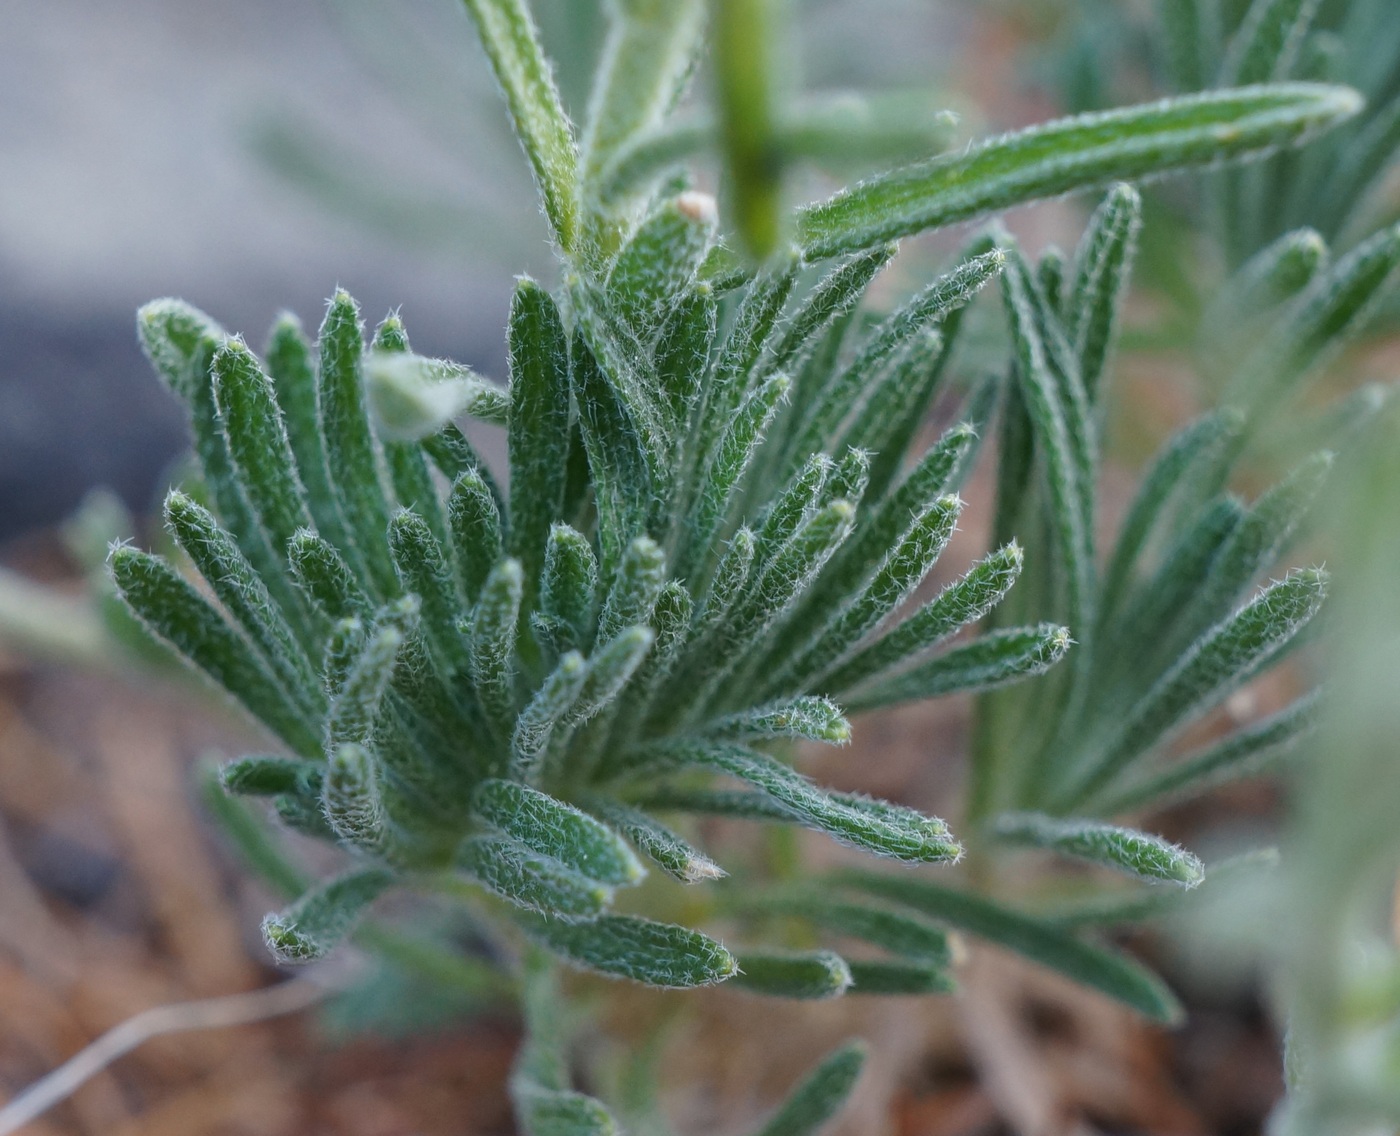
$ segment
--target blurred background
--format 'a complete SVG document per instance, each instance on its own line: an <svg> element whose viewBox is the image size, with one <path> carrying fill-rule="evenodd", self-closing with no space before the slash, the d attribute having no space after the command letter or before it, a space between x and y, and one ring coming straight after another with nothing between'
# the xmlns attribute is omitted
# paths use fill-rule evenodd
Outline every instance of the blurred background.
<svg viewBox="0 0 1400 1136"><path fill-rule="evenodd" d="M88 487L110 485L139 513L152 503L163 471L182 449L181 419L138 352L133 329L135 307L162 294L184 297L257 345L277 312L288 308L314 328L335 285L349 289L372 320L399 306L417 347L500 375L509 280L517 273L549 274L552 261L530 183L463 11L451 0L247 0L231 7L206 0L134 0L117 6L86 0L5 0L0 62L0 540L70 515ZM883 0L870 6L818 0L799 7L804 85L829 89L868 83L959 88L970 104L996 111L1026 92L1014 69L958 66L973 41L1004 34L988 5ZM602 27L593 0L546 0L536 6L567 97L576 106Z"/></svg>

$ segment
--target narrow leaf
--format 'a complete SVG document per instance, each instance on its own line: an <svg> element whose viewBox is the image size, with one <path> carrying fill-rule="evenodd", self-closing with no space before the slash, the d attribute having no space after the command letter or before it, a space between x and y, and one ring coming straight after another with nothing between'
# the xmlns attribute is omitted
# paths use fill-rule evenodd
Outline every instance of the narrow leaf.
<svg viewBox="0 0 1400 1136"><path fill-rule="evenodd" d="M942 821L905 808L869 800L847 799L821 791L807 779L771 757L737 745L676 742L665 745L663 753L680 764L710 768L737 777L765 793L798 820L826 832L841 843L910 862L930 862L956 859L962 852Z"/></svg>
<svg viewBox="0 0 1400 1136"><path fill-rule="evenodd" d="M1318 695L1314 692L1298 699L1287 708L1257 723L1232 733L1218 742L1176 759L1160 770L1138 776L1094 803L1095 810L1107 813L1121 813L1149 806L1157 808L1200 794L1227 782L1256 775L1266 770L1315 728L1318 716Z"/></svg>
<svg viewBox="0 0 1400 1136"><path fill-rule="evenodd" d="M515 650L523 588L523 574L518 560L503 560L493 569L485 582L470 621L469 634L469 667L475 690L495 734L501 741L508 742L513 732L516 714L515 695Z"/></svg>
<svg viewBox="0 0 1400 1136"><path fill-rule="evenodd" d="M345 529L349 532L353 546L340 551L353 561L358 558L367 566L379 594L393 595L397 584L385 541L389 512L379 476L380 458L371 434L365 406L362 369L363 335L358 308L345 291L338 291L330 302L319 337L319 411L331 483L337 495Z"/></svg>
<svg viewBox="0 0 1400 1136"><path fill-rule="evenodd" d="M311 724L254 652L251 646L225 622L221 615L165 561L127 546L114 547L108 561L117 591L133 613L150 632L170 644L290 746L294 752L309 758L319 757L321 747Z"/></svg>
<svg viewBox="0 0 1400 1136"><path fill-rule="evenodd" d="M1188 889L1197 886L1204 879L1204 868L1198 857L1160 837L1090 819L1051 817L1041 812L1002 813L993 821L992 830L995 837L1003 842L1045 849L1120 871L1148 881L1176 883Z"/></svg>
<svg viewBox="0 0 1400 1136"><path fill-rule="evenodd" d="M403 591L418 596L422 605L424 629L433 650L445 672L465 671L468 666L465 645L457 628L464 615L452 571L442 548L428 523L416 513L402 508L391 519L388 531L388 543Z"/></svg>
<svg viewBox="0 0 1400 1136"><path fill-rule="evenodd" d="M1024 558L1019 546L1013 543L980 560L964 577L950 585L912 615L822 679L822 685L831 690L848 689L884 673L934 646L962 627L978 621L1003 598L1020 573Z"/></svg>
<svg viewBox="0 0 1400 1136"><path fill-rule="evenodd" d="M454 482L448 498L448 521L454 549L460 587L468 602L476 602L492 570L500 559L503 551L502 520L495 497L479 471L475 468L464 471Z"/></svg>
<svg viewBox="0 0 1400 1136"><path fill-rule="evenodd" d="M327 541L311 530L301 530L294 535L288 547L288 558L293 578L297 585L329 619L338 620L359 616L369 616L371 604L354 575L337 550Z"/></svg>
<svg viewBox="0 0 1400 1136"><path fill-rule="evenodd" d="M233 536L220 527L210 513L182 492L173 489L165 500L165 514L168 527L225 608L235 617L260 653L280 678L287 692L314 718L325 711L325 702L312 667L282 611L269 594L265 584L237 546Z"/></svg>
<svg viewBox="0 0 1400 1136"><path fill-rule="evenodd" d="M1080 361L1082 381L1091 402L1099 401L1103 374L1116 329L1118 313L1131 269L1142 211L1141 196L1130 186L1121 183L1111 190L1095 214L1086 230L1077 259L1074 284L1067 304L1066 327Z"/></svg>
<svg viewBox="0 0 1400 1136"><path fill-rule="evenodd" d="M778 1110L754 1136L815 1136L837 1113L846 1102L862 1070L868 1051L863 1042L852 1042L829 1054L794 1090Z"/></svg>
<svg viewBox="0 0 1400 1136"><path fill-rule="evenodd" d="M541 613L548 622L560 650L589 648L593 638L596 602L597 564L592 548L580 533L566 525L555 525L551 528L546 549L541 590Z"/></svg>
<svg viewBox="0 0 1400 1136"><path fill-rule="evenodd" d="M612 900L612 889L606 885L569 869L559 861L508 838L493 836L476 836L465 840L457 854L456 865L489 891L524 909L563 919L590 919L602 915Z"/></svg>
<svg viewBox="0 0 1400 1136"><path fill-rule="evenodd" d="M972 642L891 677L858 687L842 699L849 712L859 712L897 703L932 698L956 691L974 691L990 689L1044 673L1064 656L1072 642L1068 629L1051 624L1009 629L989 633Z"/></svg>
<svg viewBox="0 0 1400 1136"><path fill-rule="evenodd" d="M1141 179L1179 168L1245 157L1296 144L1360 111L1360 97L1350 88L1294 83L1189 95L1152 104L1063 119L988 141L966 152L872 178L798 213L798 244L808 259L819 259L868 248L882 242L1116 179Z"/></svg>
<svg viewBox="0 0 1400 1136"><path fill-rule="evenodd" d="M328 822L338 837L350 844L370 850L377 850L384 840L384 819L378 781L379 774L376 762L370 752L361 745L346 743L337 747L329 756L322 787L324 811Z"/></svg>
<svg viewBox="0 0 1400 1136"><path fill-rule="evenodd" d="M840 996L851 983L850 972L844 959L833 951L780 954L767 952L744 951L738 958L739 969L733 980L734 985L754 993L793 999L822 999Z"/></svg>
<svg viewBox="0 0 1400 1136"><path fill-rule="evenodd" d="M622 886L636 884L646 874L632 851L612 829L577 808L539 791L513 781L490 779L481 784L472 797L472 811L483 821L496 827L530 849L552 858L584 876L611 885Z"/></svg>
<svg viewBox="0 0 1400 1136"><path fill-rule="evenodd" d="M227 339L215 354L212 367L215 396L229 452L240 475L241 484L274 549L285 549L293 534L312 522L281 412L277 404L271 380L264 373L256 358L240 340Z"/></svg>
<svg viewBox="0 0 1400 1136"><path fill-rule="evenodd" d="M1328 575L1320 569L1296 570L1260 592L1254 599L1203 637L1133 708L1113 737L1098 754L1066 799L1077 801L1102 787L1137 756L1151 749L1183 725L1213 707L1254 674L1316 614L1326 591Z"/></svg>
<svg viewBox="0 0 1400 1136"><path fill-rule="evenodd" d="M682 883L691 884L723 878L727 873L699 850L646 813L604 797L590 797L586 803L588 808L624 835L665 872Z"/></svg>
<svg viewBox="0 0 1400 1136"><path fill-rule="evenodd" d="M575 142L525 0L464 0L506 100L514 127L531 166L556 240L566 253L573 251L578 235L578 157Z"/></svg>
<svg viewBox="0 0 1400 1136"><path fill-rule="evenodd" d="M563 506L569 437L568 341L558 309L546 291L530 279L519 280L512 301L508 338L511 398L508 440L512 510L508 552L522 563L528 596L533 596L539 579L550 529Z"/></svg>
<svg viewBox="0 0 1400 1136"><path fill-rule="evenodd" d="M605 915L590 923L569 923L537 916L520 920L528 936L577 965L606 974L664 988L684 988L712 985L730 978L737 972L737 961L720 943L688 928L622 915Z"/></svg>
<svg viewBox="0 0 1400 1136"><path fill-rule="evenodd" d="M720 740L746 741L779 738L800 738L840 745L850 742L850 726L838 706L829 699L818 696L800 696L795 698L743 711L714 720L701 728L704 734Z"/></svg>
<svg viewBox="0 0 1400 1136"><path fill-rule="evenodd" d="M587 661L576 651L570 651L564 655L519 716L512 737L512 755L521 770L530 770L545 751L555 726L569 714L582 691L587 674Z"/></svg>
<svg viewBox="0 0 1400 1136"><path fill-rule="evenodd" d="M1042 922L1013 911L984 898L920 880L866 872L843 872L835 878L842 884L910 907L930 918L1009 949L1130 1006L1153 1019L1169 1023L1181 1020L1181 1006L1156 976L1122 954L1088 944Z"/></svg>
<svg viewBox="0 0 1400 1136"><path fill-rule="evenodd" d="M280 913L267 916L261 925L264 940L276 959L283 963L306 963L324 957L353 927L368 906L393 882L393 874L377 867L350 872L317 887Z"/></svg>
<svg viewBox="0 0 1400 1136"><path fill-rule="evenodd" d="M218 782L226 792L237 795L270 796L297 791L306 784L308 773L317 768L316 763L271 756L249 755L225 763L218 768Z"/></svg>
<svg viewBox="0 0 1400 1136"><path fill-rule="evenodd" d="M1320 4L1320 0L1254 0L1227 48L1217 84L1222 87L1235 87L1287 78Z"/></svg>

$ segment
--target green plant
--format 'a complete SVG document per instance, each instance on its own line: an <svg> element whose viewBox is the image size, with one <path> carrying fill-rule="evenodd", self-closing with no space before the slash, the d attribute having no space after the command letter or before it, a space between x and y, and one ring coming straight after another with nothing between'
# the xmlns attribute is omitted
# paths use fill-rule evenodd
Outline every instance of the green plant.
<svg viewBox="0 0 1400 1136"><path fill-rule="evenodd" d="M1298 144L1358 111L1347 88L1294 82L1226 90L1046 125L873 177L789 216L783 197L788 165L850 145L849 117L789 113L773 82L774 11L752 0L713 4L714 123L670 117L697 59L707 10L696 0L618 0L582 130L565 117L523 0L467 0L536 180L561 264L556 292L522 279L511 304L509 386L416 354L392 314L366 342L355 302L338 292L313 347L290 317L276 324L263 359L191 306L160 300L141 310L138 331L157 372L188 405L201 476L166 499L166 525L204 590L170 561L122 544L109 557L116 586L136 617L241 703L285 749L225 764L218 777L229 794L268 797L285 824L343 848L347 870L309 888L251 811L213 792L209 803L292 905L263 923L268 947L284 962L319 959L345 936L479 993L521 974L528 1036L512 1086L523 1129L535 1133L611 1131L608 1111L570 1085L551 960L669 988L732 981L757 993L801 998L948 990L947 927L998 942L1165 1021L1178 1013L1170 991L1138 962L1079 933L1073 912L1026 912L1001 888L990 848L1029 842L1155 881L1195 886L1201 862L1158 838L1099 819L1249 765L1307 724L1301 707L1163 773L1137 775L1138 759L1291 648L1322 597L1322 572L1296 572L1236 610L1250 583L1281 554L1326 464L1318 458L1248 509L1221 491L1250 409L1214 415L1179 438L1152 472L1101 584L1095 562L1097 435L1106 366L1139 219L1136 192L1114 186L1070 269L1047 256L1033 269L1004 235L978 235L950 270L878 321L858 309L898 239L1046 197ZM686 907L663 894L628 893L651 865L683 885L720 881L726 869L659 816L716 815L813 828L873 855L915 864L951 864L963 851L942 821L893 803L821 789L792 768L793 741L846 742L846 713L967 690L982 691L970 816L975 890L957 890L920 876L849 870L819 889L801 880L772 889L750 872ZM1000 406L997 547L928 602L909 602L947 543L963 505L955 493ZM948 370L964 307L998 274L1015 349L1008 376L957 390ZM359 918L391 886L451 900L489 949L470 956ZM856 1049L828 1060L764 1132L807 1133L831 1114L856 1074ZM1287 356L1299 373L1365 309L1352 290L1334 286L1300 301L1317 330ZM508 495L451 420L464 414L508 430ZM786 943L774 916L884 950L875 960ZM934 398L958 400L962 423L904 464ZM719 147L728 234L712 197L691 189L685 164ZM720 913L766 946L729 947L689 925ZM995 608L995 625L979 637L944 645ZM1144 578L1149 537L1169 551ZM685 924L642 916L684 909Z"/></svg>

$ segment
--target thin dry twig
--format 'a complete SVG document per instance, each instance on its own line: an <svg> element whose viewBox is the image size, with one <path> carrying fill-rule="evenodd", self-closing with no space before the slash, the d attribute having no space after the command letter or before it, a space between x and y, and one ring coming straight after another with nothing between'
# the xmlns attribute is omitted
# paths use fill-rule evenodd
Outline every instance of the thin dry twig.
<svg viewBox="0 0 1400 1136"><path fill-rule="evenodd" d="M19 1093L0 1112L0 1136L8 1136L72 1094L84 1082L148 1040L167 1034L248 1024L304 1010L344 986L344 977L315 973L252 992L162 1006L143 1011L108 1031L63 1064Z"/></svg>

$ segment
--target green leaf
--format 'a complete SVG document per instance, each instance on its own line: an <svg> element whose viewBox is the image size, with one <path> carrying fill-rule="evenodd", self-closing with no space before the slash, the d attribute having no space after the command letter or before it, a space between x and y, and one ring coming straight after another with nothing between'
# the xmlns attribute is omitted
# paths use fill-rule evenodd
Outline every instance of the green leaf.
<svg viewBox="0 0 1400 1136"><path fill-rule="evenodd" d="M448 499L448 519L460 587L468 602L476 602L492 570L501 558L503 550L502 520L495 496L479 471L473 468L463 472L453 483Z"/></svg>
<svg viewBox="0 0 1400 1136"><path fill-rule="evenodd" d="M449 483L454 483L465 473L473 470L488 488L495 502L498 513L503 519L506 515L505 497L479 454L457 426L449 424L436 434L423 439L420 444L423 450Z"/></svg>
<svg viewBox="0 0 1400 1136"><path fill-rule="evenodd" d="M1062 658L1072 643L1068 629L1052 624L995 631L900 673L857 686L841 698L848 711L855 713L901 702L919 701L953 692L986 690L1042 674Z"/></svg>
<svg viewBox="0 0 1400 1136"><path fill-rule="evenodd" d="M688 928L624 915L605 915L589 923L569 923L538 916L520 918L521 926L532 939L579 966L612 976L628 978L652 986L667 988L686 988L711 985L733 977L738 969L735 958L718 942Z"/></svg>
<svg viewBox="0 0 1400 1136"><path fill-rule="evenodd" d="M212 761L205 759L197 766L196 775L200 801L223 835L230 840L244 864L283 898L291 899L306 890L307 882L298 868L294 866L278 845L260 809L255 812L247 803L233 798L224 789Z"/></svg>
<svg viewBox="0 0 1400 1136"><path fill-rule="evenodd" d="M930 918L1006 948L1118 1000L1153 1019L1169 1023L1179 1021L1182 1013L1179 1003L1155 975L1123 955L1081 941L1052 926L975 895L915 879L875 873L850 871L835 876L837 883L908 906Z"/></svg>
<svg viewBox="0 0 1400 1136"><path fill-rule="evenodd" d="M699 48L705 10L702 0L627 0L610 6L610 29L590 101L587 122L582 141L584 181L589 191L599 193L599 178L616 154L636 137L656 129L681 94Z"/></svg>
<svg viewBox="0 0 1400 1136"><path fill-rule="evenodd" d="M476 693L493 731L500 741L510 742L516 718L515 686L518 621L523 589L523 575L519 561L508 559L499 562L487 578L471 617L469 629L469 668Z"/></svg>
<svg viewBox="0 0 1400 1136"><path fill-rule="evenodd" d="M769 370L795 373L797 364L812 352L828 330L859 303L871 281L894 256L896 245L885 244L850 258L833 269L815 286L794 314L785 331L774 347L767 365Z"/></svg>
<svg viewBox="0 0 1400 1136"><path fill-rule="evenodd" d="M711 881L725 877L727 873L699 850L646 813L602 796L586 798L586 807L624 835L665 872L682 883L689 884Z"/></svg>
<svg viewBox="0 0 1400 1136"><path fill-rule="evenodd" d="M701 390L701 384L707 368L718 324L718 305L710 285L701 283L688 290L676 300L658 338L653 357L658 386L668 405L672 431L678 433L685 428Z"/></svg>
<svg viewBox="0 0 1400 1136"><path fill-rule="evenodd" d="M621 561L599 618L597 634L601 640L611 639L626 626L648 624L658 596L665 582L665 555L659 545L647 537L638 537L629 543Z"/></svg>
<svg viewBox="0 0 1400 1136"><path fill-rule="evenodd" d="M453 573L442 548L428 523L415 512L402 508L391 518L387 536L396 571L404 591L418 596L422 605L424 633L445 672L466 671L468 664L466 648L458 628L464 614Z"/></svg>
<svg viewBox="0 0 1400 1136"><path fill-rule="evenodd" d="M797 453L805 453L829 445L848 416L859 404L882 367L902 348L930 327L946 319L967 304L987 282L1001 272L1006 260L1005 253L998 247L988 252L970 257L948 273L936 279L878 325L849 366L829 383L814 406L805 413L803 429L796 444Z"/></svg>
<svg viewBox="0 0 1400 1136"><path fill-rule="evenodd" d="M227 610L237 620L269 666L276 672L285 689L312 719L325 712L325 701L311 664L281 609L269 594L265 584L237 546L233 537L219 526L211 514L179 490L172 490L165 500L166 525Z"/></svg>
<svg viewBox="0 0 1400 1136"><path fill-rule="evenodd" d="M1360 111L1360 97L1347 87L1291 83L1189 95L1152 104L1059 120L985 142L963 154L938 159L870 179L798 213L798 244L809 261L870 248L879 243L1116 179L1141 179L1179 168L1241 158L1296 144Z"/></svg>
<svg viewBox="0 0 1400 1136"><path fill-rule="evenodd" d="M540 599L541 613L550 627L559 649L582 649L591 646L594 633L597 579L597 561L586 538L567 525L554 525L550 531L546 548Z"/></svg>
<svg viewBox="0 0 1400 1136"><path fill-rule="evenodd" d="M368 906L393 882L393 874L383 869L369 868L350 872L313 889L284 911L265 917L262 926L263 937L274 957L281 963L304 963L323 958L350 931Z"/></svg>
<svg viewBox="0 0 1400 1136"><path fill-rule="evenodd" d="M288 547L288 559L294 581L304 594L330 619L341 620L357 616L368 616L372 609L370 601L361 588L358 581L335 547L312 530L301 530L294 535Z"/></svg>
<svg viewBox="0 0 1400 1136"><path fill-rule="evenodd" d="M911 862L933 862L957 859L962 849L951 837L944 822L909 809L880 802L822 792L807 779L771 757L737 744L671 742L651 752L657 757L669 757L679 764L713 769L745 781L788 810L791 818L810 825L853 847Z"/></svg>
<svg viewBox="0 0 1400 1136"><path fill-rule="evenodd" d="M225 622L219 613L164 560L129 547L119 546L112 549L108 562L116 588L131 611L151 633L167 642L238 701L295 752L309 758L319 757L321 749L315 730L299 708L245 640Z"/></svg>
<svg viewBox="0 0 1400 1136"><path fill-rule="evenodd" d="M645 870L625 842L609 827L575 807L517 782L489 778L481 784L472 796L472 810L480 820L495 827L531 850L552 858L589 879L616 886L635 885L645 874Z"/></svg>
<svg viewBox="0 0 1400 1136"><path fill-rule="evenodd" d="M613 700L637 671L654 642L655 634L650 628L637 626L625 629L611 640L597 648L589 658L588 669L581 694L565 720L571 725L580 725L594 716Z"/></svg>
<svg viewBox="0 0 1400 1136"><path fill-rule="evenodd" d="M1261 496L1221 545L1203 579L1198 580L1190 603L1175 613L1174 635L1166 642L1172 646L1188 643L1227 614L1259 573L1273 565L1297 532L1330 473L1334 455L1324 452L1306 459L1282 482Z"/></svg>
<svg viewBox="0 0 1400 1136"><path fill-rule="evenodd" d="M330 479L338 499L343 523L353 545L341 551L351 563L362 562L369 571L376 590L385 597L393 594L398 586L385 541L389 511L379 475L380 457L371 434L365 407L362 370L363 338L359 310L347 293L338 290L330 303L320 331L318 405Z"/></svg>
<svg viewBox="0 0 1400 1136"><path fill-rule="evenodd" d="M695 615L692 641L698 641L720 625L744 591L756 556L756 542L753 532L748 527L740 527L728 543L711 578L710 588Z"/></svg>
<svg viewBox="0 0 1400 1136"><path fill-rule="evenodd" d="M565 253L574 251L579 233L578 156L575 141L525 0L464 0L496 78L506 98L513 126L531 165L554 236Z"/></svg>
<svg viewBox="0 0 1400 1136"><path fill-rule="evenodd" d="M394 441L416 441L440 431L447 423L464 414L492 424L505 425L509 417L511 394L479 377L468 367L446 360L429 358L405 352L374 350L366 356L364 367L370 409L380 437Z"/></svg>
<svg viewBox="0 0 1400 1136"><path fill-rule="evenodd" d="M798 815L765 793L727 790L661 788L649 791L639 798L638 803L650 809L727 817L737 819L774 822L786 824L803 824L807 827L825 831L819 825L806 823L806 818Z"/></svg>
<svg viewBox="0 0 1400 1136"><path fill-rule="evenodd" d="M1160 522L1167 504L1196 472L1244 429L1243 417L1236 411L1226 409L1202 417L1184 427L1162 449L1143 478L1120 530L1110 565L1102 580L1099 618L1105 622L1116 612L1149 537Z"/></svg>
<svg viewBox="0 0 1400 1136"><path fill-rule="evenodd" d="M537 588L551 526L562 510L567 466L570 407L567 338L557 306L545 290L528 278L518 281L511 306L508 340L511 380L508 442L512 510L508 552L522 563L528 604Z"/></svg>
<svg viewBox="0 0 1400 1136"><path fill-rule="evenodd" d="M1157 0L1156 9L1159 23L1164 34L1166 53L1178 91L1197 91L1210 85L1209 77L1215 70L1213 59L1218 49L1217 4L1211 0Z"/></svg>
<svg viewBox="0 0 1400 1136"><path fill-rule="evenodd" d="M896 960L849 960L852 983L847 995L918 996L953 992L956 988L952 977L945 968L937 964Z"/></svg>
<svg viewBox="0 0 1400 1136"><path fill-rule="evenodd" d="M722 740L744 741L778 738L800 738L840 745L849 744L851 732L849 723L838 706L829 699L818 696L800 696L738 712L709 722L702 729L703 734Z"/></svg>
<svg viewBox="0 0 1400 1136"><path fill-rule="evenodd" d="M742 901L742 909L766 915L796 917L832 934L864 940L895 954L945 967L950 963L949 945L945 931L918 916L887 906L855 901L811 888L795 892L776 891L762 892Z"/></svg>
<svg viewBox="0 0 1400 1136"><path fill-rule="evenodd" d="M955 473L974 448L978 434L973 427L964 423L947 430L935 445L929 449L898 486L867 515L862 517L860 526L840 552L828 575L834 580L850 581L862 578L867 571L869 564L882 558L909 525L911 517L921 513L940 496L948 492L955 484ZM819 586L817 594L825 595L827 586L824 580Z"/></svg>
<svg viewBox="0 0 1400 1136"><path fill-rule="evenodd" d="M496 836L473 836L464 841L457 853L456 865L487 890L524 909L563 919L590 919L601 915L612 901L612 888L514 840Z"/></svg>
<svg viewBox="0 0 1400 1136"><path fill-rule="evenodd" d="M271 756L248 755L218 766L218 781L223 790L231 794L254 796L274 796L284 793L299 791L307 782L309 772L318 769L316 763Z"/></svg>
<svg viewBox="0 0 1400 1136"><path fill-rule="evenodd" d="M766 379L736 410L700 478L702 492L691 522L691 546L701 551L709 548L717 531L730 513L761 444L791 386L787 375L775 374Z"/></svg>
<svg viewBox="0 0 1400 1136"><path fill-rule="evenodd" d="M1004 597L1020 573L1024 557L1019 547L1014 542L979 561L964 577L943 589L938 595L879 639L857 653L822 680L822 684L832 690L844 690L881 675L937 644L960 628L979 620Z"/></svg>
<svg viewBox="0 0 1400 1136"><path fill-rule="evenodd" d="M1100 400L1103 374L1116 329L1118 314L1130 273L1142 211L1141 197L1133 187L1121 183L1111 189L1087 228L1077 256L1075 277L1066 312L1066 328L1080 362L1082 381L1091 403Z"/></svg>
<svg viewBox="0 0 1400 1136"><path fill-rule="evenodd" d="M384 841L384 821L378 781L379 773L377 764L370 751L354 743L344 743L330 753L323 781L323 806L326 818L336 835L348 843L370 850L377 850Z"/></svg>
<svg viewBox="0 0 1400 1136"><path fill-rule="evenodd" d="M222 341L226 334L214 320L198 309L180 300L162 299L145 304L137 313L137 331L143 350L158 374L174 394L193 407L197 389L206 379L199 371L203 345Z"/></svg>
<svg viewBox="0 0 1400 1136"><path fill-rule="evenodd" d="M326 723L326 753L332 753L343 743L369 744L405 640L416 630L419 622L419 606L415 598L409 597L381 611L360 653L348 670L343 684L333 702Z"/></svg>
<svg viewBox="0 0 1400 1136"><path fill-rule="evenodd" d="M1217 83L1220 87L1235 87L1287 78L1320 5L1320 0L1254 0L1228 45Z"/></svg>
<svg viewBox="0 0 1400 1136"><path fill-rule="evenodd" d="M1145 772L1094 801L1094 808L1105 813L1121 813L1149 806L1157 808L1206 792L1222 784L1264 772L1316 727L1318 716L1318 692L1314 691L1298 699L1285 709L1259 722L1230 734L1218 742L1173 760L1169 765L1153 772Z"/></svg>
<svg viewBox="0 0 1400 1136"><path fill-rule="evenodd" d="M530 1084L512 1083L512 1095L516 1110L517 1121L524 1136L620 1136L622 1130L603 1104L594 1098L575 1091L546 1089Z"/></svg>
<svg viewBox="0 0 1400 1136"><path fill-rule="evenodd" d="M794 1090L778 1110L754 1136L814 1136L845 1104L861 1072L868 1053L865 1043L857 1041L845 1045L827 1056Z"/></svg>
<svg viewBox="0 0 1400 1136"><path fill-rule="evenodd" d="M768 952L746 951L739 956L739 969L733 980L734 985L754 993L793 999L822 999L840 996L852 982L845 959L831 950L781 954Z"/></svg>
<svg viewBox="0 0 1400 1136"><path fill-rule="evenodd" d="M1094 422L1090 419L1087 397L1078 375L1061 367L1051 331L1038 309L1040 300L1025 264L1018 254L1002 278L1003 292L1016 350L1018 386L1028 414L1037 447L1044 455L1045 477L1053 512L1053 528L1066 594L1066 610L1071 630L1082 638L1087 635L1094 594L1094 485L1097 463Z"/></svg>
<svg viewBox="0 0 1400 1136"><path fill-rule="evenodd" d="M758 277L741 299L735 312L731 328L723 343L695 413L688 456L698 473L720 444L720 440L729 429L737 410L754 388L764 348L775 333L779 319L796 281L800 262L790 258L775 265Z"/></svg>
<svg viewBox="0 0 1400 1136"><path fill-rule="evenodd" d="M1295 296L1310 284L1327 265L1328 249L1325 240L1312 228L1303 228L1286 233L1256 253L1235 272L1221 289L1204 318L1204 339L1219 349L1228 350L1242 327Z"/></svg>
<svg viewBox="0 0 1400 1136"><path fill-rule="evenodd" d="M1321 365L1359 332L1400 274L1400 224L1373 234L1313 281L1280 316L1275 334L1268 336L1247 362L1238 369L1224 391L1226 403L1249 409L1277 405L1302 376Z"/></svg>
<svg viewBox="0 0 1400 1136"><path fill-rule="evenodd" d="M714 198L698 191L686 191L662 203L642 223L618 255L608 276L607 289L625 323L645 333L660 327L681 294L694 279L704 254L712 241L718 220Z"/></svg>
<svg viewBox="0 0 1400 1136"><path fill-rule="evenodd" d="M1204 878L1204 866L1195 855L1157 836L1091 819L1050 817L1042 812L1001 813L992 823L992 834L1002 842L1045 849L1129 874L1151 882L1172 882L1189 889L1198 885Z"/></svg>
<svg viewBox="0 0 1400 1136"><path fill-rule="evenodd" d="M1320 607L1327 587L1328 574L1317 568L1290 572L1284 579L1264 589L1244 607L1205 634L1126 715L1113 736L1094 757L1063 798L1069 806L1103 787L1135 758L1153 748L1185 724L1215 706L1260 669L1310 621Z"/></svg>
<svg viewBox="0 0 1400 1136"><path fill-rule="evenodd" d="M546 749L554 729L571 711L583 689L588 670L586 661L579 652L572 650L562 656L554 669L533 696L517 720L512 738L512 755L519 768L527 771L536 764Z"/></svg>
<svg viewBox="0 0 1400 1136"><path fill-rule="evenodd" d="M576 334L571 354L572 382L598 516L598 534L603 579L610 579L629 540L646 530L654 495L655 472L653 468L654 452L648 448L647 429L636 421L631 406L622 398L583 337Z"/></svg>
<svg viewBox="0 0 1400 1136"><path fill-rule="evenodd" d="M256 359L240 339L227 339L213 357L212 374L215 396L228 450L240 477L240 482L273 548L282 551L297 531L313 523L280 410L270 381Z"/></svg>
<svg viewBox="0 0 1400 1136"><path fill-rule="evenodd" d="M781 668L774 686L779 686L785 681L800 682L804 687L819 683L821 677L847 657L853 647L910 597L947 546L963 504L954 494L938 498L915 519L858 592L854 593L826 624L810 635L809 646Z"/></svg>

